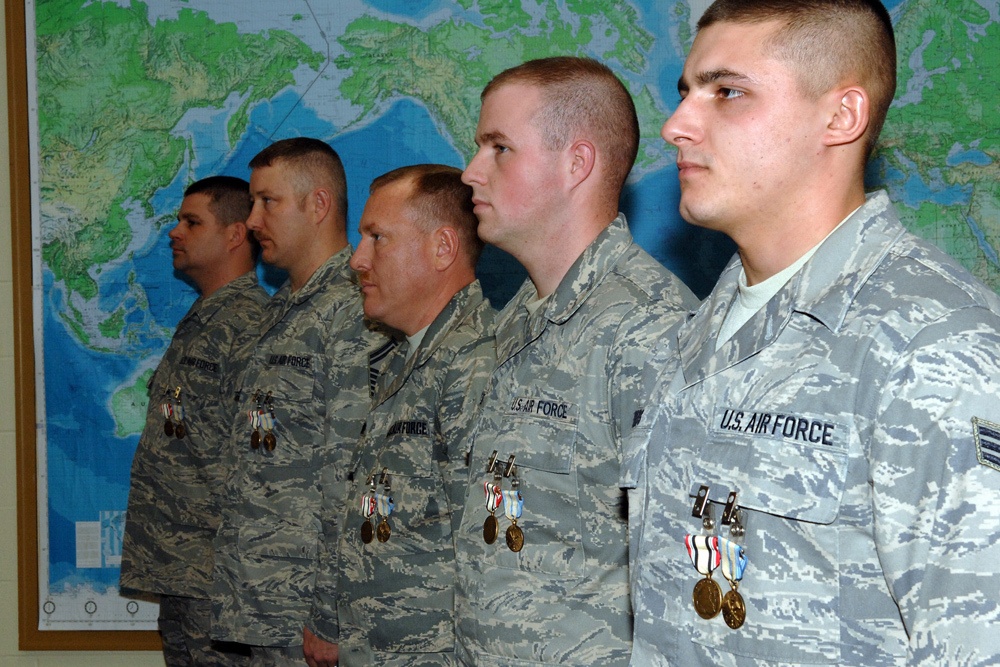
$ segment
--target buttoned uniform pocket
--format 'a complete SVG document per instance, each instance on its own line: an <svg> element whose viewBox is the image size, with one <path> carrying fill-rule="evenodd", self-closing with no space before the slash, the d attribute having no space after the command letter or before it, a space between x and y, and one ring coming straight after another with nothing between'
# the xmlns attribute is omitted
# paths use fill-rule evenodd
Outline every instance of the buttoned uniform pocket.
<svg viewBox="0 0 1000 667"><path fill-rule="evenodd" d="M692 606L686 606L693 642L736 655L787 663L834 664L840 662L842 577L841 527L836 524L847 480L848 456L846 442L831 445L796 442L743 434L718 435L702 448L699 458L689 464L692 496L700 484L711 484L715 518L719 535L729 537L728 529L720 525L723 507L720 503L733 490L746 525L745 550L749 561L738 589L746 604L746 623L735 631L719 618L707 620L696 617ZM724 593L731 589L719 567L714 576Z"/></svg>
<svg viewBox="0 0 1000 667"><path fill-rule="evenodd" d="M540 417L511 417L506 421L509 431L498 438L498 467L503 473L510 455L514 455L517 479L523 502L523 512L517 523L523 535L524 545L520 552L511 551L505 543L505 532L513 523L501 505L496 512L499 525L498 543L487 549L487 559L500 567L556 575L569 579L583 576L585 561L583 538L586 527L583 523L578 471L574 463L578 433L577 419L560 420ZM513 477L503 477L501 485L506 492L512 490ZM492 475L476 471L482 482L492 480Z"/></svg>

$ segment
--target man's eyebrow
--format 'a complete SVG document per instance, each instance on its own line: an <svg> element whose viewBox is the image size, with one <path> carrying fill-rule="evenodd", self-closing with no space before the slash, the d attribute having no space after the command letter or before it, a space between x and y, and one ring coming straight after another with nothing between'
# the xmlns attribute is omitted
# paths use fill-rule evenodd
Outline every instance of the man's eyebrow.
<svg viewBox="0 0 1000 667"><path fill-rule="evenodd" d="M747 83L754 82L754 79L746 74L725 68L715 69L697 73L694 77L697 84L703 86L708 85L722 79L725 79L730 81ZM677 84L678 92L685 93L689 91L689 85L683 74L679 79Z"/></svg>
<svg viewBox="0 0 1000 667"><path fill-rule="evenodd" d="M476 137L476 141L477 145L492 143L503 143L508 140L507 136L502 132L494 130L492 131L484 132Z"/></svg>

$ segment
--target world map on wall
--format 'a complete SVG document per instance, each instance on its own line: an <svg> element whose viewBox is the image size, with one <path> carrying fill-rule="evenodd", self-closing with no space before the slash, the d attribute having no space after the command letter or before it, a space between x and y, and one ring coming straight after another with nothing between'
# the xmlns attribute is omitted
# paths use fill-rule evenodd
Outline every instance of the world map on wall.
<svg viewBox="0 0 1000 667"><path fill-rule="evenodd" d="M130 464L147 408L146 384L179 321L197 295L172 269L168 235L187 184L215 173L249 177L247 162L271 141L307 135L327 140L342 156L348 172L352 243L371 179L398 166L428 161L463 166L473 153L480 90L497 72L531 58L569 54L595 57L615 69L636 100L642 132L641 148L622 203L636 240L704 297L733 248L725 238L688 227L678 216L675 153L659 137L660 127L679 101L675 86L706 0L339 0L335 3L298 0L272 3L208 0L116 1L36 0L27 4L34 143L35 263L41 285L35 305L39 423L41 628L46 629L153 628L155 607L117 597L117 579ZM868 176L869 186L888 189L909 229L943 248L993 288L1000 290L1000 0L890 0L899 48L899 89ZM521 275L498 253L488 254L481 272L495 303L502 303ZM265 275L273 288L281 277Z"/></svg>

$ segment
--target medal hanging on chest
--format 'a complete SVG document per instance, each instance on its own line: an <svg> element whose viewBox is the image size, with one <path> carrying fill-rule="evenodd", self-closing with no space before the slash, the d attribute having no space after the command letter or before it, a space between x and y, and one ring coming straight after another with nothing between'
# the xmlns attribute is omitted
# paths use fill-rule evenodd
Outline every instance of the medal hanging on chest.
<svg viewBox="0 0 1000 667"><path fill-rule="evenodd" d="M697 571L705 577L695 584L692 596L694 607L699 616L705 619L710 619L718 615L722 608L723 598L721 590L717 583L712 578L712 573L718 566L721 560L718 545L718 537L714 536L696 535L687 534L685 538L685 545L691 561Z"/></svg>
<svg viewBox="0 0 1000 667"><path fill-rule="evenodd" d="M174 434L174 426L172 418L173 414L173 405L169 402L161 404L161 412L165 419L163 427L163 431L167 437L172 437Z"/></svg>
<svg viewBox="0 0 1000 667"><path fill-rule="evenodd" d="M524 545L524 535L522 529L517 525L517 521L521 516L523 509L523 498L518 489L518 481L515 476L512 480L512 489L502 491L503 502L505 515L511 521L511 525L506 529L505 537L508 548L513 552L520 552Z"/></svg>
<svg viewBox="0 0 1000 667"><path fill-rule="evenodd" d="M161 404L161 412L165 419L163 429L166 436L182 439L186 436L186 428L184 422L184 410L180 399L181 389L179 385L174 392L174 402L169 401Z"/></svg>
<svg viewBox="0 0 1000 667"><path fill-rule="evenodd" d="M265 431L263 438L263 444L266 451L273 452L276 446L276 438L274 431L277 421L274 412L272 400L272 394L269 390L264 399L264 405L265 409L261 410L260 418L261 424Z"/></svg>
<svg viewBox="0 0 1000 667"><path fill-rule="evenodd" d="M494 450L487 462L485 470L487 474L493 473L493 480L484 482L484 491L486 498L486 507L489 513L483 523L483 534L484 542L489 545L495 542L499 532L499 528L495 513L502 503L502 477L497 467L498 451Z"/></svg>
<svg viewBox="0 0 1000 667"><path fill-rule="evenodd" d="M256 403L256 407L248 411L248 416L251 430L250 443L251 449L255 450L259 449L261 442L261 435L260 431L262 410L261 405L261 395L259 390L254 393L252 400Z"/></svg>
<svg viewBox="0 0 1000 667"><path fill-rule="evenodd" d="M375 493L374 474L368 480L369 490L362 496L360 504L361 511L365 520L362 524L360 533L363 544L369 544L374 540L375 527L372 518L376 511L377 503Z"/></svg>
<svg viewBox="0 0 1000 667"><path fill-rule="evenodd" d="M391 479L386 468L383 468L380 478L380 483L382 486L382 493L375 493L376 503L376 510L381 519L376 529L376 536L379 541L384 543L388 541L391 535L391 528L388 519L394 508L394 504L391 495Z"/></svg>
<svg viewBox="0 0 1000 667"><path fill-rule="evenodd" d="M486 506L489 513L484 522L483 527L483 537L486 544L492 544L496 541L499 531L499 527L495 512L503 502L502 491L502 478L499 472L495 472L494 481L488 481L484 483L484 489L486 497Z"/></svg>
<svg viewBox="0 0 1000 667"><path fill-rule="evenodd" d="M737 629L744 624L746 617L746 604L738 590L739 583L742 578L748 562L744 547L740 545L732 539L719 537L718 542L719 549L721 556L721 567L723 575L730 585L731 590L726 593L722 601L722 611L725 622L731 629Z"/></svg>

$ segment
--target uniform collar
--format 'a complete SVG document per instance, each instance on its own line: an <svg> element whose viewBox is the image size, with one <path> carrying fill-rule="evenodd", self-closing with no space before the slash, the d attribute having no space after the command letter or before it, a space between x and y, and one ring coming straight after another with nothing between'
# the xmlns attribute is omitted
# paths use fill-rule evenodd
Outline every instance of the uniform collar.
<svg viewBox="0 0 1000 667"><path fill-rule="evenodd" d="M445 307L428 327L418 349L405 363L400 372L392 373L388 378L384 372L380 377L386 377L387 386L380 381L376 389L374 404L379 404L398 392L413 370L423 365L430 359L450 333L467 321L475 317L488 316L491 321L493 312L483 295L479 281L475 280L454 295ZM405 356L405 346L401 345L393 352L393 356L387 363L387 368L399 367L392 362L397 355Z"/></svg>
<svg viewBox="0 0 1000 667"><path fill-rule="evenodd" d="M794 312L807 314L835 333L839 330L860 290L888 253L891 247L905 232L885 192L879 191L868 196L866 202L824 241L817 252L785 286L726 343L716 352L715 340L736 292L736 284L742 267L737 254L724 269L716 286L701 306L678 331L678 343L687 383L693 383L753 356L776 339Z"/></svg>
<svg viewBox="0 0 1000 667"><path fill-rule="evenodd" d="M258 284L256 272L251 270L219 288L207 297L199 297L183 320L194 319L203 324L211 320L214 315L235 295L255 288Z"/></svg>
<svg viewBox="0 0 1000 667"><path fill-rule="evenodd" d="M501 358L508 358L514 352L510 345L523 344L538 337L548 322L560 325L570 319L573 315L614 268L633 243L624 214L620 214L605 228L574 262L551 295L535 314L529 315L524 305L538 294L529 277L501 314L502 324L498 324L497 340L505 343L504 350L500 351ZM501 326L507 333L500 333Z"/></svg>

